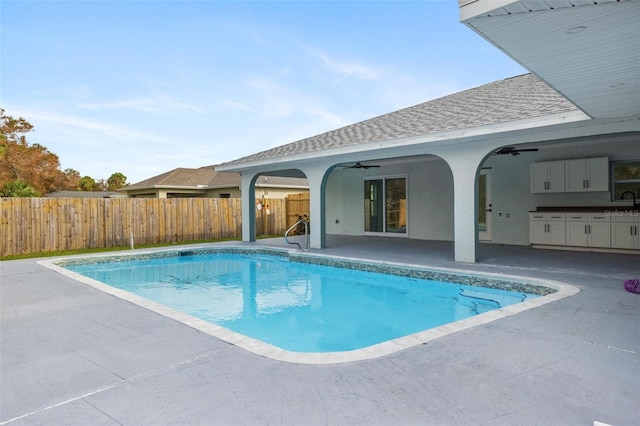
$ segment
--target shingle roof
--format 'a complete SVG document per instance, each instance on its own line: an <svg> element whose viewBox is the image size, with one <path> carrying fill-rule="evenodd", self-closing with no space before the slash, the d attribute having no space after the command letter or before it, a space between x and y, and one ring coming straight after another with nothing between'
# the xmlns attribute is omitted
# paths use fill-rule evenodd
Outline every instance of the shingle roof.
<svg viewBox="0 0 640 426"><path fill-rule="evenodd" d="M58 191L51 193L47 194L46 197L53 198L121 198L126 196L121 193L113 191Z"/></svg>
<svg viewBox="0 0 640 426"><path fill-rule="evenodd" d="M531 73L491 83L386 114L318 135L280 146L225 163L227 165L319 151L361 144L402 138L506 122L577 110L576 106Z"/></svg>
<svg viewBox="0 0 640 426"><path fill-rule="evenodd" d="M133 184L123 188L126 191L158 187L196 187L199 185L205 185L210 188L221 187L239 187L241 184L241 177L239 173L233 172L216 172L213 166L207 166L196 169L190 168L178 168L156 176ZM308 185L306 179L271 176L267 178L260 176L256 183L257 186L304 186Z"/></svg>
<svg viewBox="0 0 640 426"><path fill-rule="evenodd" d="M161 186L192 187L199 185L206 185L213 179L216 173L212 166L207 166L196 169L188 168L177 168L162 174L150 178L133 184L123 189L128 190Z"/></svg>

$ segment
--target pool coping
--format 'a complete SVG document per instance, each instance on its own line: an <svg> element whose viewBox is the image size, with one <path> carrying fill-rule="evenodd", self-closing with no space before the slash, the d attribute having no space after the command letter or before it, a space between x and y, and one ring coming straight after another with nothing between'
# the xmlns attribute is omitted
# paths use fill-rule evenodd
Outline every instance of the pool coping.
<svg viewBox="0 0 640 426"><path fill-rule="evenodd" d="M329 255L276 248L260 248L235 245L216 245L183 249L177 248L137 251L131 254L111 253L96 255L78 255L38 261L37 263L54 271L106 293L182 323L188 326L255 354L279 361L302 364L334 364L368 360L382 357L421 345L442 337L517 314L579 293L580 289L576 286L562 282L525 276L473 271L468 269L429 267L407 263L365 260L351 257ZM121 290L64 268L59 264L72 263L102 259L152 257L168 256L177 253L220 252L224 251L267 254L286 256L295 261L345 267L354 267L354 265L367 265L367 270L384 271L417 271L418 275L433 274L436 278L442 276L460 276L478 278L482 281L509 282L516 282L556 290L549 294L454 322L359 349L339 352L308 353L288 351L198 318L126 291Z"/></svg>

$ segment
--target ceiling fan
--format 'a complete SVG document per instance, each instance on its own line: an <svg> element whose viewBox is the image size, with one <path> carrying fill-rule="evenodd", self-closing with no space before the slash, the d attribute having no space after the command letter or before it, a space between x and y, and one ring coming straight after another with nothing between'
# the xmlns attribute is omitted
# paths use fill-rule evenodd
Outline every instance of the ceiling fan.
<svg viewBox="0 0 640 426"><path fill-rule="evenodd" d="M503 147L496 151L491 154L498 155L503 155L510 154L515 156L516 155L520 155L521 152L533 152L538 151L538 148L529 148L517 149L513 147L509 146L505 147Z"/></svg>
<svg viewBox="0 0 640 426"><path fill-rule="evenodd" d="M358 161L354 164L350 166L344 166L341 168L346 168L363 169L374 168L378 168L381 166L379 165L365 165Z"/></svg>

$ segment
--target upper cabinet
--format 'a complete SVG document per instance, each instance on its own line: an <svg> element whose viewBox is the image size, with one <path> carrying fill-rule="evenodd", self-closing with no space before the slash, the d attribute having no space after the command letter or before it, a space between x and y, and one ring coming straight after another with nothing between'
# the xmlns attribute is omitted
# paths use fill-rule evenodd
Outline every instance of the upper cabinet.
<svg viewBox="0 0 640 426"><path fill-rule="evenodd" d="M566 192L582 192L605 191L609 191L609 170L607 157L599 157L595 158L590 158L565 160L565 187Z"/></svg>
<svg viewBox="0 0 640 426"><path fill-rule="evenodd" d="M553 161L534 163L531 164L530 173L530 191L533 193L542 193L565 192L565 161L561 161Z"/></svg>
<svg viewBox="0 0 640 426"><path fill-rule="evenodd" d="M530 169L530 192L535 193L572 192L609 191L609 166L607 157L598 157L596 158L590 158L563 160L532 163Z"/></svg>

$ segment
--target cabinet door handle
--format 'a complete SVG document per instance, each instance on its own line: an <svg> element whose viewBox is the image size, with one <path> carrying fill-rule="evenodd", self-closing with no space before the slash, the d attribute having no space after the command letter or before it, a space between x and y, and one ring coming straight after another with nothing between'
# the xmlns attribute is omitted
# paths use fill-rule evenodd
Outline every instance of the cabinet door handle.
<svg viewBox="0 0 640 426"><path fill-rule="evenodd" d="M634 226L630 226L630 235L633 236L634 234Z"/></svg>
<svg viewBox="0 0 640 426"><path fill-rule="evenodd" d="M586 179L586 188L588 189L590 185L589 183L589 179Z"/></svg>
<svg viewBox="0 0 640 426"><path fill-rule="evenodd" d="M591 227L592 226L588 225L588 230L589 232L587 233L591 234Z"/></svg>

